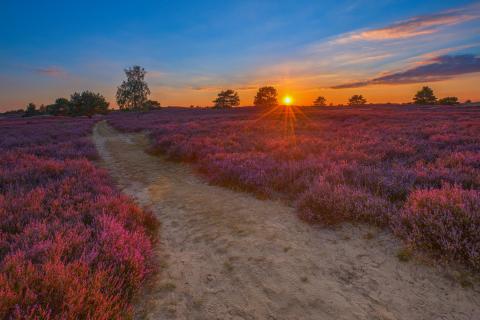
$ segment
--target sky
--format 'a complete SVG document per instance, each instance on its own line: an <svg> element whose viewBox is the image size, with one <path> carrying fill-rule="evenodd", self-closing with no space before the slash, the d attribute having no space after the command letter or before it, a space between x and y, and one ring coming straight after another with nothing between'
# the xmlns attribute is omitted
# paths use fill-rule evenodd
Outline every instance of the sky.
<svg viewBox="0 0 480 320"><path fill-rule="evenodd" d="M280 96L291 95L295 104L310 105L316 97L323 96L332 104L346 103L351 94L361 94L370 102L408 102L422 85L430 85L438 97L457 95L461 100L480 100L480 1L416 0L328 0L180 1L20 1L0 0L0 111L22 108L28 103L49 104L59 97L68 97L75 91L91 90L103 94L115 108L115 90L124 78L124 68L138 64L147 70L147 80L152 93L150 97L164 105L188 106L193 105L208 106L220 90L231 89L238 91L242 105L251 105L258 87L269 85L276 86Z"/></svg>

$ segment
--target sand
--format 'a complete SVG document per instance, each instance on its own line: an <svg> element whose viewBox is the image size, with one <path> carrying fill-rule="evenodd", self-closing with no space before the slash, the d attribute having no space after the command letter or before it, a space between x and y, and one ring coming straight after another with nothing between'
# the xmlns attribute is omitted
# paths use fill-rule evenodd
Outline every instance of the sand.
<svg viewBox="0 0 480 320"><path fill-rule="evenodd" d="M142 134L125 134L118 132L103 121L97 124L94 130L93 139L102 159L101 164L107 168L122 191L132 196L140 205L150 208L161 222L160 241L156 249L159 273L150 278L137 300L135 314L136 319L431 319L480 319L480 293L477 283L465 288L460 284L458 272L415 261L401 262L396 255L402 244L387 232L370 227L346 225L334 230L308 225L297 218L293 208L279 202L260 200L248 194L206 184L188 165L171 162L144 152L149 140Z"/></svg>

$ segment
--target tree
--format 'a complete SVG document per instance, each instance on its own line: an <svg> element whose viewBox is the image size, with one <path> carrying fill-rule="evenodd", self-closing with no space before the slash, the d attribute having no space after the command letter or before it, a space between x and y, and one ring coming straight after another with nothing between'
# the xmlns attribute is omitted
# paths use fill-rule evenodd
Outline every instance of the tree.
<svg viewBox="0 0 480 320"><path fill-rule="evenodd" d="M215 105L213 106L216 108L230 108L234 106L238 106L240 104L240 100L238 94L233 90L229 89L227 90L221 91L218 95L217 99L213 101Z"/></svg>
<svg viewBox="0 0 480 320"><path fill-rule="evenodd" d="M159 109L161 108L161 106L160 102L153 100L148 100L144 103L143 108L143 110L147 111Z"/></svg>
<svg viewBox="0 0 480 320"><path fill-rule="evenodd" d="M263 87L259 89L254 99L254 104L255 106L264 107L273 107L278 105L277 96L277 91L274 87L268 86L267 87Z"/></svg>
<svg viewBox="0 0 480 320"><path fill-rule="evenodd" d="M436 103L437 99L434 94L432 89L428 86L424 86L421 90L416 93L413 99L415 104L422 105L431 105Z"/></svg>
<svg viewBox="0 0 480 320"><path fill-rule="evenodd" d="M39 114L46 114L46 106L43 104L41 104L38 110Z"/></svg>
<svg viewBox="0 0 480 320"><path fill-rule="evenodd" d="M458 98L453 96L449 97L445 97L438 100L438 104L443 105L455 105L459 104Z"/></svg>
<svg viewBox="0 0 480 320"><path fill-rule="evenodd" d="M73 116L88 116L90 117L97 113L104 114L108 112L108 108L109 104L102 95L88 91L83 91L85 92L79 93L75 92L71 97L69 104L69 114Z"/></svg>
<svg viewBox="0 0 480 320"><path fill-rule="evenodd" d="M29 117L34 116L38 114L38 110L36 109L36 105L33 103L29 103L26 108L25 113L23 116L25 117Z"/></svg>
<svg viewBox="0 0 480 320"><path fill-rule="evenodd" d="M326 100L323 96L319 96L314 102L314 106L326 106Z"/></svg>
<svg viewBox="0 0 480 320"><path fill-rule="evenodd" d="M70 107L70 103L68 99L64 98L59 98L57 99L56 99L54 104L48 105L46 108L46 112L49 114L54 115L56 116L61 115L63 116L68 114L69 112Z"/></svg>
<svg viewBox="0 0 480 320"><path fill-rule="evenodd" d="M354 106L363 105L367 103L367 100L361 95L353 95L349 100L349 104L350 106Z"/></svg>
<svg viewBox="0 0 480 320"><path fill-rule="evenodd" d="M147 96L151 93L148 86L144 79L146 74L145 69L139 66L134 66L124 70L128 80L123 81L121 85L117 89L116 97L117 103L121 110L129 110L140 111L144 110L145 103L147 100Z"/></svg>

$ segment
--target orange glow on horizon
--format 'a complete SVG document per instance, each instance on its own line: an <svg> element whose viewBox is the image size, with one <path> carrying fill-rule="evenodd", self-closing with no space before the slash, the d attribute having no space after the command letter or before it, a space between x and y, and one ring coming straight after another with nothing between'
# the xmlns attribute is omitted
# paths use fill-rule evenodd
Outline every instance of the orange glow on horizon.
<svg viewBox="0 0 480 320"><path fill-rule="evenodd" d="M355 94L361 94L367 99L367 103L402 103L411 102L414 95L422 86L427 85L431 87L437 97L457 96L462 103L468 99L475 102L480 101L480 92L477 88L480 73L473 73L445 80L431 82L393 85L375 85L364 87L344 89L332 89L327 86L307 81L299 83L292 81L285 83L280 82L273 85L279 93L279 104L284 104L283 98L287 96L293 97L291 105L302 106L312 106L314 101L320 96L325 96L327 105L347 104L350 97ZM238 90L241 102L241 106L253 106L254 97L260 85L253 85L244 90L239 90L243 85L226 83L220 88L215 87L208 90L194 90L189 87L181 88L157 86L152 86L150 99L159 101L162 106L182 106L187 107L191 105L204 107L212 106L212 101L222 88L229 87ZM58 97L71 95L71 86L67 82L62 85L50 90L43 88L30 88L19 85L9 88L8 95L0 95L0 112L22 108L29 102L33 101L37 104L51 104ZM97 89L105 96L111 107L117 108L115 93L115 87L111 86Z"/></svg>

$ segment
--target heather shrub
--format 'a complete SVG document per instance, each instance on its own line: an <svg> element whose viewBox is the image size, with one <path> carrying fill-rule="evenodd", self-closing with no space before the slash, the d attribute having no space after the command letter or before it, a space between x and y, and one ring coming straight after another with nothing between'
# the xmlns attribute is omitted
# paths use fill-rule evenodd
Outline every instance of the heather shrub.
<svg viewBox="0 0 480 320"><path fill-rule="evenodd" d="M129 319L132 313L131 300L152 268L150 264L157 223L152 214L137 207L132 200L118 192L113 186L105 171L97 168L86 158L96 158L96 151L86 136L91 130L92 121L53 120L46 118L47 125L40 120L25 121L11 121L3 127L0 120L0 130L11 138L16 130L25 132L16 140L9 138L8 143L0 143L3 151L0 157L0 319ZM50 130L60 130L65 136L57 136ZM42 141L36 141L36 137L43 137ZM32 135L32 141L28 141L28 135Z"/></svg>
<svg viewBox="0 0 480 320"><path fill-rule="evenodd" d="M419 189L411 193L403 209L394 223L394 230L412 246L427 250L444 258L454 259L462 261L476 269L480 269L480 192L476 190L465 190L458 186L446 185L438 189Z"/></svg>
<svg viewBox="0 0 480 320"><path fill-rule="evenodd" d="M310 222L321 223L327 225L332 225L347 221L366 222L370 222L379 225L385 225L389 220L389 216L394 211L394 207L387 201L360 189L355 189L347 185L339 184L335 185L327 182L323 178L319 178L305 193L301 194L298 200L297 205L299 212L299 216L303 219Z"/></svg>
<svg viewBox="0 0 480 320"><path fill-rule="evenodd" d="M253 193L258 196L284 199L297 206L299 215L307 221L330 225L346 221L362 221L397 228L398 215L405 215L404 206L409 206L418 190L442 189L447 183L468 193L480 191L480 108L441 107L434 109L411 106L370 106L366 108L292 108L291 112L284 108L264 110L257 108L235 108L229 111L192 109L167 109L153 112L141 119L118 113L108 115L109 122L119 130L133 132L145 130L149 132L153 150L175 161L188 161L211 183ZM461 256L450 251L443 252L433 244L431 249L442 255L462 260ZM448 234L448 230L438 230L437 235ZM466 244L472 235L464 234ZM471 238L469 243L475 243L475 238Z"/></svg>

